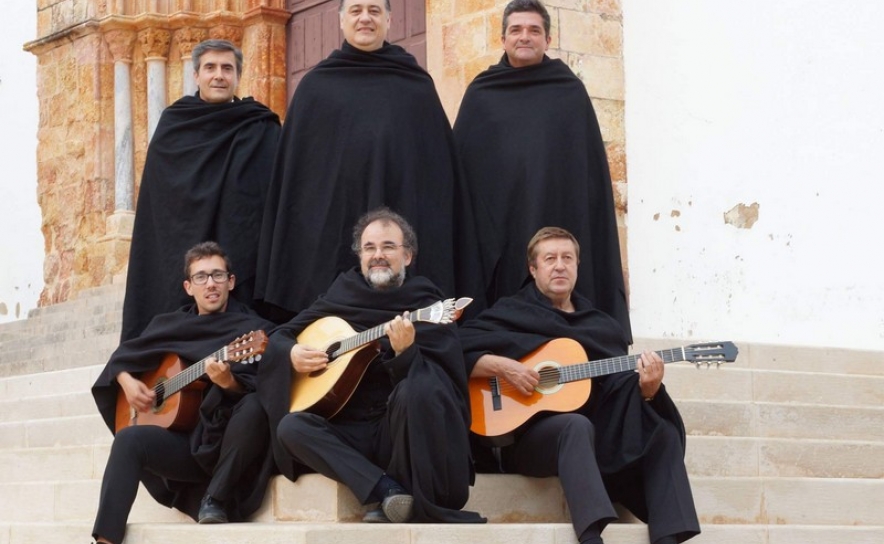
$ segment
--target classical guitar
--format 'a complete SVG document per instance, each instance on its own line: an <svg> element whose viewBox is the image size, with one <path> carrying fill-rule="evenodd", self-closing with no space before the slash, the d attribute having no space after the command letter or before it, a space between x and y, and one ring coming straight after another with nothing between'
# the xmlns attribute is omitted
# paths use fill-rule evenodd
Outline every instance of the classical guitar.
<svg viewBox="0 0 884 544"><path fill-rule="evenodd" d="M520 360L523 365L537 371L541 377L531 396L522 395L507 381L496 377L486 378L471 378L468 383L472 415L471 431L495 445L501 446L511 443L513 433L535 415L544 412L571 412L582 406L589 399L591 391L591 378L635 369L640 354L589 361L581 345L570 338L559 338L546 343ZM673 349L657 351L665 363L688 361L700 366L733 362L739 351L732 342L700 343Z"/></svg>
<svg viewBox="0 0 884 544"><path fill-rule="evenodd" d="M195 427L199 417L199 407L202 401L203 390L208 384L203 381L196 381L206 374L206 364L211 358L230 363L241 363L248 364L259 361L268 341L265 331L257 330L239 337L229 344L201 360L189 366L175 354L167 354L157 369L142 374L137 377L157 394L153 407L146 411L137 410L129 404L122 390L118 393L115 421L115 428L117 432L126 427L136 425L156 425L176 431L189 431Z"/></svg>
<svg viewBox="0 0 884 544"><path fill-rule="evenodd" d="M329 362L324 369L309 373L294 373L291 388L291 412L308 412L330 418L340 411L352 395L372 361L380 351L379 339L384 336L385 323L358 333L343 319L330 315L313 322L298 335L297 342L324 350L327 354ZM410 312L410 320L441 324L448 324L457 320L466 306L473 301L469 298L461 298L456 300L452 298L437 302L425 308Z"/></svg>

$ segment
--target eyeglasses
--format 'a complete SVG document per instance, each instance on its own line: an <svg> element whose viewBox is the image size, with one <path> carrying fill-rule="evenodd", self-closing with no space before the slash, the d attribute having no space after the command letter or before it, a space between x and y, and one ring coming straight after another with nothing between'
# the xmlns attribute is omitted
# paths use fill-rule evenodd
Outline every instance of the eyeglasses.
<svg viewBox="0 0 884 544"><path fill-rule="evenodd" d="M409 247L404 244L397 245L397 244L388 243L381 245L378 249L378 247L372 244L366 244L360 248L360 253L363 254L373 255L379 250L383 255L388 256L392 254L399 248L404 247Z"/></svg>
<svg viewBox="0 0 884 544"><path fill-rule="evenodd" d="M199 272L189 277L191 282L197 285L203 285L207 283L210 276L216 284L226 282L229 278L231 274L226 271L216 270L210 273Z"/></svg>

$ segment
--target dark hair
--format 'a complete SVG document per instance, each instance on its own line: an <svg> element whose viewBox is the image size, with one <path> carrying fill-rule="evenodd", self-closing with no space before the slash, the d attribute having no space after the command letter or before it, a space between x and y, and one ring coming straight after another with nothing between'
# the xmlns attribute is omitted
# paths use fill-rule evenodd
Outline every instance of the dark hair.
<svg viewBox="0 0 884 544"><path fill-rule="evenodd" d="M184 257L184 277L189 280L190 276L190 267L195 261L214 256L219 256L223 258L228 272L232 274L232 263L227 255L220 245L213 241L206 241L197 244L190 248L186 253Z"/></svg>
<svg viewBox="0 0 884 544"><path fill-rule="evenodd" d="M361 250L361 237L367 227L372 223L376 221L380 221L385 225L393 223L399 227L403 234L403 246L411 252L412 257L416 256L418 252L418 245L416 233L411 225L402 216L386 207L381 207L370 211L359 218L353 229L353 242L351 248L358 256Z"/></svg>
<svg viewBox="0 0 884 544"><path fill-rule="evenodd" d="M392 11L391 9L391 5L390 0L384 0L384 4L385 8L388 13ZM347 0L340 0L339 5L339 13L342 13L344 9L344 5L346 1Z"/></svg>
<svg viewBox="0 0 884 544"><path fill-rule="evenodd" d="M579 243L573 234L563 228L550 226L544 227L537 231L528 243L527 252L527 259L529 267L534 265L537 255L537 245L541 242L548 239L566 239L572 241L574 245L577 259L579 262L580 249Z"/></svg>
<svg viewBox="0 0 884 544"><path fill-rule="evenodd" d="M201 64L201 59L202 55L209 51L228 51L233 52L236 60L236 64L237 76L241 76L243 64L243 55L241 50L228 40L214 39L210 39L201 42L195 46L192 52L192 61L195 72L199 72Z"/></svg>
<svg viewBox="0 0 884 544"><path fill-rule="evenodd" d="M502 28L502 35L506 34L509 16L513 13L520 12L532 12L537 13L542 16L544 29L547 37L550 35L551 19L548 11L540 0L513 0L506 5L503 13Z"/></svg>

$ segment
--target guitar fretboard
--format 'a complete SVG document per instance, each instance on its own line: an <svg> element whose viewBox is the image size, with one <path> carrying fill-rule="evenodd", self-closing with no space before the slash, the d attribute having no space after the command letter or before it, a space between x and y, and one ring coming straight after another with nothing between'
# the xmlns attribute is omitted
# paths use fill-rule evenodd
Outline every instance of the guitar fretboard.
<svg viewBox="0 0 884 544"><path fill-rule="evenodd" d="M329 353L329 359L331 360L367 344L379 339L384 336L384 329L387 323L385 323L366 330L340 341L338 348ZM409 319L414 322L417 321L430 321L432 313L432 306L411 312Z"/></svg>
<svg viewBox="0 0 884 544"><path fill-rule="evenodd" d="M570 365L563 366L557 369L559 374L558 383L566 383L635 369L641 354L634 354ZM662 357L664 363L680 362L686 360L685 348L680 347L672 349L655 351Z"/></svg>
<svg viewBox="0 0 884 544"><path fill-rule="evenodd" d="M208 360L214 358L220 361L227 361L227 345L212 354L193 364L174 376L168 379L155 385L154 390L157 395L157 403L179 391L198 379L206 373L205 367Z"/></svg>

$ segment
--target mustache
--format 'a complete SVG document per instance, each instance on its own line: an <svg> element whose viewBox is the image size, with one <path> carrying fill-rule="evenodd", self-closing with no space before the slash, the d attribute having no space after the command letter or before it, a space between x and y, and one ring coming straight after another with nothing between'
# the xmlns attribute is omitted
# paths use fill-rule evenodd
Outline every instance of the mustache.
<svg viewBox="0 0 884 544"><path fill-rule="evenodd" d="M388 261L385 259L381 258L379 259L374 259L370 260L369 265L370 267L377 266L384 266L389 267L390 265Z"/></svg>

